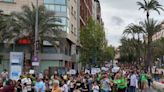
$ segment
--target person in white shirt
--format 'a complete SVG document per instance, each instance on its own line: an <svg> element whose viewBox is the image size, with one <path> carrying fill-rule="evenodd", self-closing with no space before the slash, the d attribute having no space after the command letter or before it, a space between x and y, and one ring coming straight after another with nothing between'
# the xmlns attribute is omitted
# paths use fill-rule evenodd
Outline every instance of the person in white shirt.
<svg viewBox="0 0 164 92"><path fill-rule="evenodd" d="M98 87L97 82L94 82L93 86L92 87L93 92L99 92L99 85Z"/></svg>
<svg viewBox="0 0 164 92"><path fill-rule="evenodd" d="M69 88L67 84L66 80L64 80L64 83L62 87L62 91L64 92L68 92L69 90Z"/></svg>
<svg viewBox="0 0 164 92"><path fill-rule="evenodd" d="M133 71L131 76L130 79L130 92L136 92L136 89L138 84L137 75L135 71Z"/></svg>
<svg viewBox="0 0 164 92"><path fill-rule="evenodd" d="M4 70L1 74L1 75L3 79L4 80L2 81L7 80L8 76L8 72L5 68Z"/></svg>

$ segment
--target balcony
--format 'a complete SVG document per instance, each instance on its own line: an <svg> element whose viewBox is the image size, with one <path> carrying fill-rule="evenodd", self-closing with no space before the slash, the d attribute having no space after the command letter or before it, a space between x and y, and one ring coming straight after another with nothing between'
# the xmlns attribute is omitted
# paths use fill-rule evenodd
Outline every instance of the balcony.
<svg viewBox="0 0 164 92"><path fill-rule="evenodd" d="M64 55L66 54L51 54L47 53L45 54L41 53L39 54L40 60L53 60L51 61L59 60L68 61L72 61L72 57L70 56ZM9 59L10 55L9 57L9 53L0 53L1 56L3 56L3 59ZM26 55L25 53L25 58L27 59L31 59L29 58L31 57L29 53L27 53Z"/></svg>

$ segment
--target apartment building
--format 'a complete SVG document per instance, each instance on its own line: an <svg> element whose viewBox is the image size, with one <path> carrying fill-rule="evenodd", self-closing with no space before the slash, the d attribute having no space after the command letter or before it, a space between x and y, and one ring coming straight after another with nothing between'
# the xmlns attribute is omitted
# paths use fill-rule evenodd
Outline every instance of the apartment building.
<svg viewBox="0 0 164 92"><path fill-rule="evenodd" d="M80 0L80 27L85 26L89 18L92 17L92 10L93 6L91 5L93 5L93 1L91 0Z"/></svg>
<svg viewBox="0 0 164 92"><path fill-rule="evenodd" d="M164 22L161 23L162 29L159 33L158 31L157 33L153 35L152 40L154 41L159 39L163 37L164 37Z"/></svg>
<svg viewBox="0 0 164 92"><path fill-rule="evenodd" d="M80 1L78 0L38 0L38 4L40 5L44 5L45 6L47 10L54 12L55 12L55 16L60 19L61 19L61 23L59 24L63 25L62 30L64 35L63 36L64 42L59 42L59 46L56 48L50 43L46 41L43 42L44 45L42 49L42 52L39 53L40 63L40 64L39 68L42 73L45 69L49 69L52 70L57 67L63 70L72 69L73 67L73 69L77 68L76 64L78 60L77 49L77 40L79 36L79 27L80 21L78 20L79 16L78 5ZM29 63L31 59L31 55L28 49L29 49L29 47L24 45L17 44L13 44L11 47L7 48L4 45L4 43L0 43L0 48L4 48L5 49L0 49L0 55L3 56L0 61L0 71L2 71L4 69L9 67L9 52L11 51L15 51L24 52L25 54L25 63ZM0 10L2 10L4 14L9 14L14 11L16 12L20 12L23 5L26 5L31 6L31 4L32 2L35 6L36 4L36 0L0 0Z"/></svg>

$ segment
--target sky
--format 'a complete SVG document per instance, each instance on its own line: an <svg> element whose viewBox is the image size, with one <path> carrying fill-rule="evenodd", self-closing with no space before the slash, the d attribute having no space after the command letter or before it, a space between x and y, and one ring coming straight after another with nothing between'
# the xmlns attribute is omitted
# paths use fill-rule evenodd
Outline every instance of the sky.
<svg viewBox="0 0 164 92"><path fill-rule="evenodd" d="M127 26L132 23L136 23L136 24L145 19L146 19L146 15L144 11L142 10L138 10L139 6L137 6L136 2L139 1L144 1L142 0L100 0L102 16L102 18L104 22L105 29L106 35L107 41L108 39L108 44L117 47L120 45L120 40L123 35L122 36L123 31L126 27ZM163 21L164 19L164 14L163 10L159 16L157 12L152 12L150 15L150 17L160 21ZM164 5L164 0L157 0L161 3L160 4Z"/></svg>

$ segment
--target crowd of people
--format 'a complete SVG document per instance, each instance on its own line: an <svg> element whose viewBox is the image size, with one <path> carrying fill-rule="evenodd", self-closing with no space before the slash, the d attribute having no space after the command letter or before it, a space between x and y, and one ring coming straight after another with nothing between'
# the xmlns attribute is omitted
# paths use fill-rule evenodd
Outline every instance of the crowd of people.
<svg viewBox="0 0 164 92"><path fill-rule="evenodd" d="M56 73L51 76L47 74L42 74L37 76L27 73L23 75L21 75L19 80L16 80L18 81L8 79L8 74L7 70L5 70L1 73L0 80L0 92L139 92L136 90L141 90L142 92L146 92L147 88L151 86L151 83L152 79L151 75L142 69L140 69L134 66L129 68L124 66L122 67L120 67L119 71L115 72L112 72L110 68L109 71L102 71L96 74L92 74L83 72L82 71L74 75L59 75Z"/></svg>

